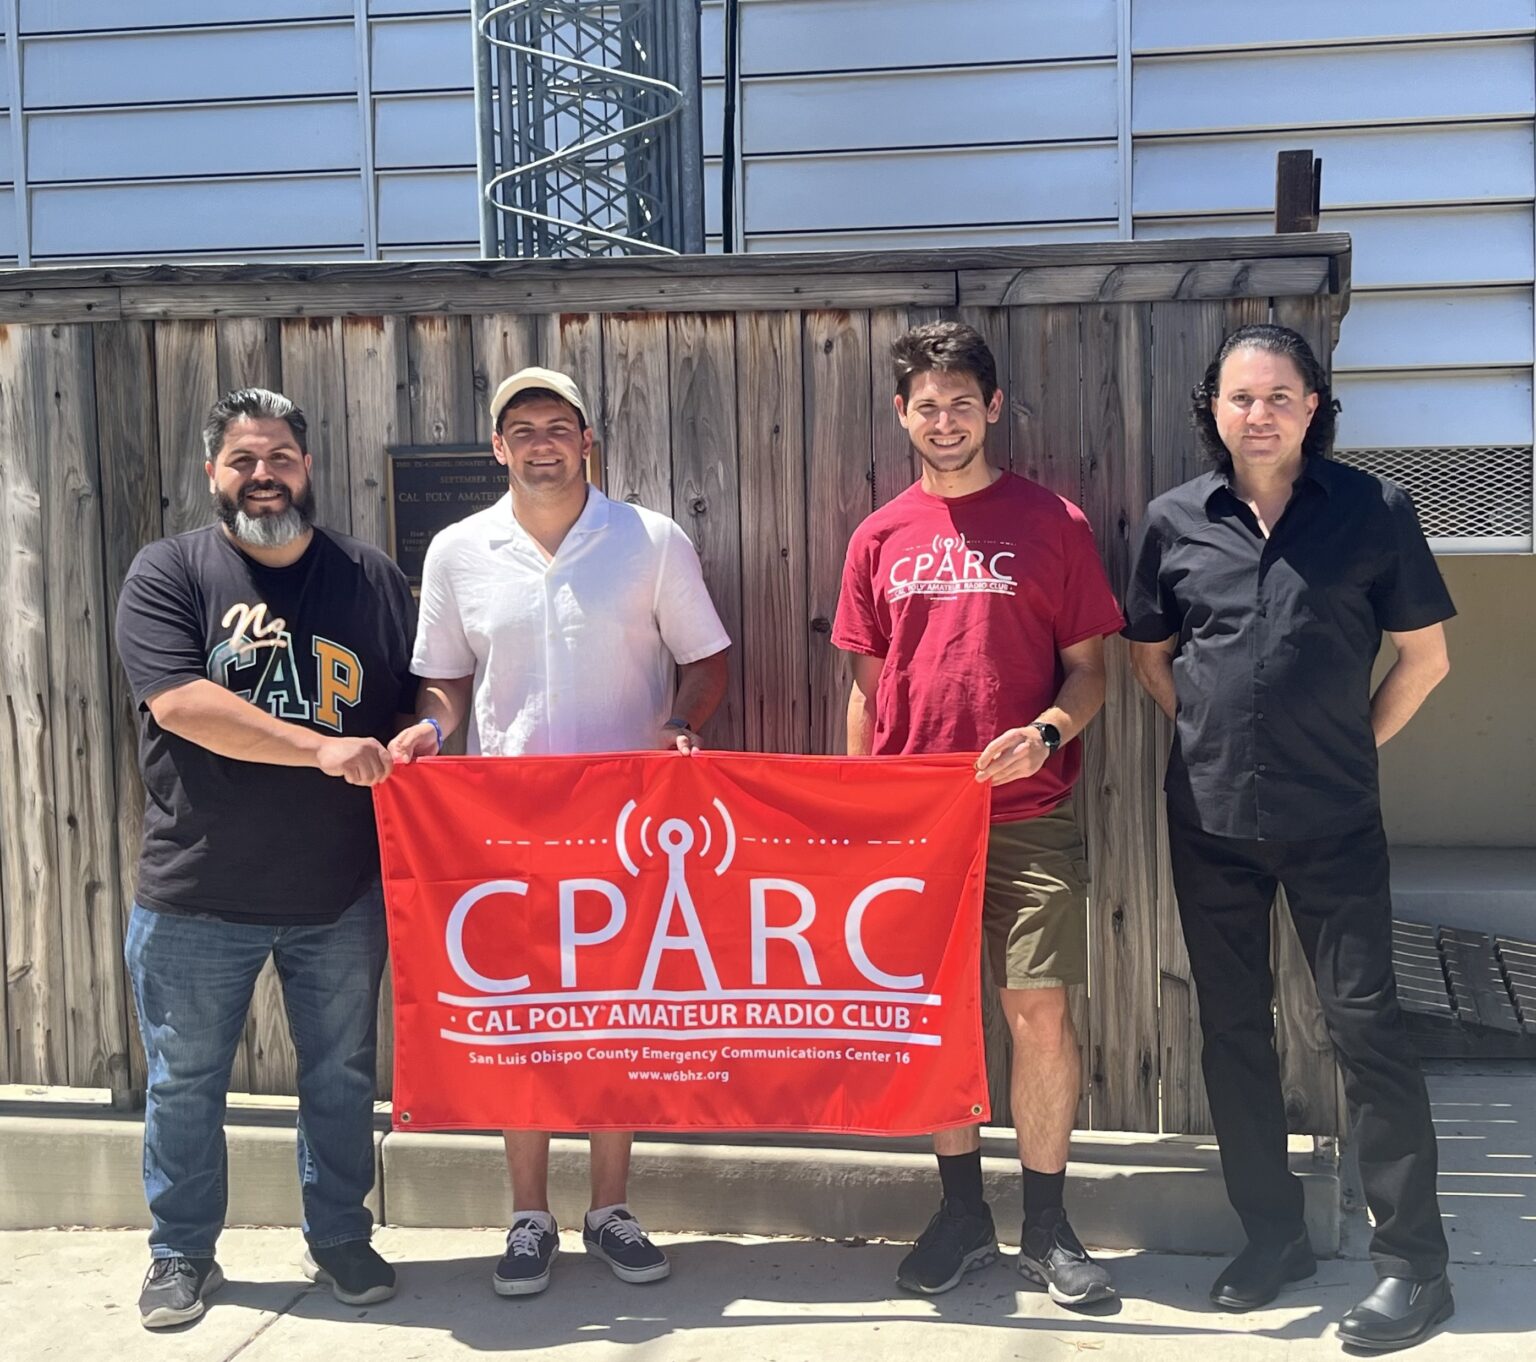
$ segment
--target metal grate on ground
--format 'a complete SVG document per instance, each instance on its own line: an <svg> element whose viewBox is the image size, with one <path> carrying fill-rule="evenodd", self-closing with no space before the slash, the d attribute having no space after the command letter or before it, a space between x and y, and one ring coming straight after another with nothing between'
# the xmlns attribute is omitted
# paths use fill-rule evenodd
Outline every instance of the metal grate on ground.
<svg viewBox="0 0 1536 1362"><path fill-rule="evenodd" d="M1536 1058L1536 943L1449 927L1402 921L1393 921L1393 956L1400 1001L1419 1053L1424 1057Z"/></svg>
<svg viewBox="0 0 1536 1362"><path fill-rule="evenodd" d="M1531 446L1467 446L1445 447L1342 449L1335 452L1338 460L1399 484L1413 497L1424 531L1429 538L1502 538L1533 535L1533 488L1536 478Z"/></svg>

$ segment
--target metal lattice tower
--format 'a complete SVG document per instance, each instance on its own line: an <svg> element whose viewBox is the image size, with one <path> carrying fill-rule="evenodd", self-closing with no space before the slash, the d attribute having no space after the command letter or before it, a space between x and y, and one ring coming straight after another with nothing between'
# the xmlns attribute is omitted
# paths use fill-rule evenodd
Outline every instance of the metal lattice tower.
<svg viewBox="0 0 1536 1362"><path fill-rule="evenodd" d="M481 250L486 257L583 256L704 251L703 163L699 97L699 0L474 0L478 165L481 190Z"/></svg>

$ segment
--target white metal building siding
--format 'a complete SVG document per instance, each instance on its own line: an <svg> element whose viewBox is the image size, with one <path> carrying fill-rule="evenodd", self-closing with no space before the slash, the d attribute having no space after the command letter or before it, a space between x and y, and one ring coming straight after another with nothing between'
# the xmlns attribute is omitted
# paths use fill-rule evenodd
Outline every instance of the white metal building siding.
<svg viewBox="0 0 1536 1362"><path fill-rule="evenodd" d="M5 123L0 136L0 255L37 264L110 259L309 259L478 254L468 0L0 0L5 19L0 85ZM24 119L14 115L16 85L24 92ZM17 167L24 167L25 193L16 193Z"/></svg>
<svg viewBox="0 0 1536 1362"><path fill-rule="evenodd" d="M1263 232L1271 229L1276 151L1311 146L1324 160L1324 228L1354 234L1354 297L1336 358L1342 441L1348 454L1418 486L1427 525L1443 551L1530 549L1532 513L1533 230L1536 0L1488 0L1453 6L1434 0L1297 0L1276 6L1183 0L741 0L737 249L857 248ZM706 152L718 155L723 101L723 3L705 0Z"/></svg>
<svg viewBox="0 0 1536 1362"><path fill-rule="evenodd" d="M1536 0L1292 0L1274 7L1199 0L741 0L739 250L1007 243L1268 230L1276 150L1307 145L1324 157L1324 226L1355 235L1354 301L1336 358L1346 446L1369 450L1437 450L1391 466L1436 470L1436 527L1463 548L1530 548L1536 84ZM468 0L0 0L5 25L0 60L0 256L40 263L109 259L459 257L477 254ZM723 51L722 0L704 0L709 227L718 250ZM1473 524L1492 498L1514 496L1507 525Z"/></svg>

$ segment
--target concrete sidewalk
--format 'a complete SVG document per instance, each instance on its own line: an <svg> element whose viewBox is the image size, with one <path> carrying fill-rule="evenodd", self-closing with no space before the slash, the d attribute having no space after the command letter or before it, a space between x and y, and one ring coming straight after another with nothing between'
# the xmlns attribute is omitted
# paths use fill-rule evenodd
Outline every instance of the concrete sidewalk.
<svg viewBox="0 0 1536 1362"><path fill-rule="evenodd" d="M1169 1255L1109 1255L1123 1299L1092 1315L1064 1311L1016 1277L1012 1254L942 1297L927 1301L896 1292L892 1276L905 1245L666 1236L675 1276L651 1287L626 1286L581 1251L579 1235L565 1234L553 1284L545 1296L511 1301L494 1296L488 1278L503 1241L500 1232L385 1229L375 1242L401 1269L401 1292L394 1300L365 1310L345 1307L303 1279L296 1266L302 1246L293 1230L233 1230L220 1245L229 1283L212 1297L206 1318L175 1333L150 1334L137 1324L135 1301L144 1255L142 1235L126 1231L15 1231L0 1235L0 1355L26 1362L72 1362L84 1358L262 1362L331 1362L344 1355L380 1362L532 1353L553 1362L605 1362L623 1357L663 1362L729 1357L734 1362L824 1362L838 1358L896 1362L948 1354L971 1362L1093 1353L1181 1362L1275 1357L1277 1341L1287 1342L1291 1359L1339 1357L1332 1325L1369 1287L1370 1269L1362 1261L1323 1261L1315 1279L1291 1287L1272 1307L1245 1317L1217 1313L1204 1296L1223 1260ZM1536 1268L1484 1265L1456 1270L1457 1315L1446 1330L1414 1352L1417 1358L1527 1359L1536 1318Z"/></svg>
<svg viewBox="0 0 1536 1362"><path fill-rule="evenodd" d="M1275 1357L1281 1341L1293 1359L1341 1357L1332 1326L1370 1286L1365 1218L1358 1211L1346 1219L1341 1258L1320 1262L1317 1275L1250 1317L1220 1314L1207 1305L1205 1292L1225 1259L1148 1253L1108 1254L1123 1298L1089 1316L1061 1310L1014 1273L1012 1254L942 1298L922 1300L896 1292L892 1278L905 1244L688 1235L658 1236L674 1255L674 1277L653 1287L626 1286L581 1252L578 1235L568 1235L548 1294L524 1301L495 1298L488 1279L503 1242L498 1230L383 1228L374 1242L401 1270L397 1299L365 1310L344 1307L299 1274L302 1243L295 1229L230 1229L219 1246L229 1283L213 1297L206 1318L176 1333L150 1335L137 1322L136 1299L147 1256L142 1230L28 1230L0 1233L0 1359L34 1362L88 1358L263 1362L325 1362L356 1355L374 1362L527 1354L550 1360L680 1362L719 1358L819 1362L840 1358L898 1362L943 1351L972 1362L1091 1353L1182 1362ZM1536 1074L1530 1066L1502 1066L1479 1074L1462 1069L1431 1077L1442 1164L1441 1196L1452 1248L1458 1315L1413 1358L1529 1358L1536 1328ZM998 1205L1005 1240L1016 1223L1016 1207Z"/></svg>

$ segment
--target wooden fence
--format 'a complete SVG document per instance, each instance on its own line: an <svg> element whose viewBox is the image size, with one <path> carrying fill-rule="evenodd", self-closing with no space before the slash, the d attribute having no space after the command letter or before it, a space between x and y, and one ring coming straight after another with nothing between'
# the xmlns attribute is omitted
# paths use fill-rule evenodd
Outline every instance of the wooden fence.
<svg viewBox="0 0 1536 1362"><path fill-rule="evenodd" d="M143 1075L119 950L136 864L141 806L132 709L109 637L118 587L138 546L210 518L198 429L219 393L252 383L285 391L308 412L321 522L384 546L386 446L488 442L487 392L505 374L534 361L573 372L591 397L607 492L672 514L693 537L733 646L727 697L705 736L714 746L788 752L840 752L849 672L829 640L844 547L858 520L913 480L913 457L892 412L887 346L910 323L946 315L970 320L992 341L1009 404L989 454L1083 504L1117 590L1146 500L1196 471L1188 418L1188 391L1229 328L1271 316L1299 327L1327 354L1348 297L1348 238L1319 235L886 254L409 265L67 269L0 273L0 938L4 961L0 1082L141 1088ZM1133 683L1122 644L1112 641L1107 708L1087 736L1082 793L1093 879L1091 986L1076 1002L1086 1078L1080 1126L1116 1130L1207 1131L1195 1006L1163 848L1160 777L1168 727ZM1293 1128L1332 1135L1341 1121L1335 1069L1289 924L1278 934L1279 1036ZM236 1091L291 1092L294 1072L275 976L267 970L232 1081ZM283 810L250 809L249 827L281 853ZM994 1026L993 1075L1001 1075L1006 1040ZM994 1081L995 1113L1006 1120L1006 1089Z"/></svg>

